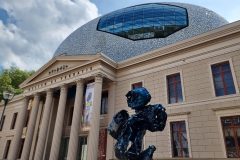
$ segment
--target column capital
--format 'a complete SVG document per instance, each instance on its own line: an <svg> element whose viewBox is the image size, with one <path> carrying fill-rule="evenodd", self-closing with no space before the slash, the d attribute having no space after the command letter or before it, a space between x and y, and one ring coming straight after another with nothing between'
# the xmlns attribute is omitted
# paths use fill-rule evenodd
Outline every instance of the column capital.
<svg viewBox="0 0 240 160"><path fill-rule="evenodd" d="M82 85L84 83L84 79L83 78L79 78L81 79L78 79L75 81L76 85Z"/></svg>
<svg viewBox="0 0 240 160"><path fill-rule="evenodd" d="M24 95L23 98L24 101L28 101L30 98L30 96L26 95Z"/></svg>
<svg viewBox="0 0 240 160"><path fill-rule="evenodd" d="M34 98L40 98L40 94L41 93L38 92L34 93Z"/></svg>
<svg viewBox="0 0 240 160"><path fill-rule="evenodd" d="M54 89L52 88L48 88L43 91L47 93L49 92L53 92Z"/></svg>
<svg viewBox="0 0 240 160"><path fill-rule="evenodd" d="M67 91L68 89L68 84L64 84L61 86L60 87L61 92Z"/></svg>
<svg viewBox="0 0 240 160"><path fill-rule="evenodd" d="M95 84L96 83L102 83L103 79L103 77L106 77L102 74L98 74L94 75Z"/></svg>

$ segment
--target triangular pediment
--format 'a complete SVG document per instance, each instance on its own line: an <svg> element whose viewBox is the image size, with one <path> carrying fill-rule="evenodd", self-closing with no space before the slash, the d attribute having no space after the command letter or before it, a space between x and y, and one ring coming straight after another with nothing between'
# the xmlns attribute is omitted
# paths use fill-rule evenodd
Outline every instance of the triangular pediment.
<svg viewBox="0 0 240 160"><path fill-rule="evenodd" d="M21 88L27 85L27 84L36 82L49 77L60 74L78 66L81 66L95 59L97 55L82 55L78 56L62 56L51 59L49 62L42 67L30 77L26 80L20 85Z"/></svg>

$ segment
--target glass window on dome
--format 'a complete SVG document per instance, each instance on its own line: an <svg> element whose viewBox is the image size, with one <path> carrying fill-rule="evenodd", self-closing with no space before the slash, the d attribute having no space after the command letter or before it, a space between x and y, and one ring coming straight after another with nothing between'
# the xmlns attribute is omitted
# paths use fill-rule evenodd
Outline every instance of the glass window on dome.
<svg viewBox="0 0 240 160"><path fill-rule="evenodd" d="M155 3L157 4L146 4L134 6L122 9L108 14L100 18L99 22L97 26L97 30L102 31L133 40L139 40L153 38L164 38L188 26L188 17L187 10L184 8L172 5Z"/></svg>

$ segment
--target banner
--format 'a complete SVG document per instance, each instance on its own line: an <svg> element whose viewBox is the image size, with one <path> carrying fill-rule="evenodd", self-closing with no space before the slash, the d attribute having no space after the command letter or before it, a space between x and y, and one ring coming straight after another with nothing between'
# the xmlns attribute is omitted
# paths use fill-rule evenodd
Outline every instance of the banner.
<svg viewBox="0 0 240 160"><path fill-rule="evenodd" d="M91 114L93 108L93 104L94 90L94 83L89 83L91 84L87 84L86 92L85 95L85 99L84 114L83 119L84 117L83 122L83 130L89 130L90 126Z"/></svg>

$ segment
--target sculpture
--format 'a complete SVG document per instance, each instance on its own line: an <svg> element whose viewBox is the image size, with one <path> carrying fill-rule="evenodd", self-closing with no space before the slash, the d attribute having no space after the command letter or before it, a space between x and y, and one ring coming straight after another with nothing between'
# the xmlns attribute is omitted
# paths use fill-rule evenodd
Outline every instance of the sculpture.
<svg viewBox="0 0 240 160"><path fill-rule="evenodd" d="M153 132L157 131L161 131L165 128L167 117L164 107L160 104L150 105L146 105L151 101L151 96L147 90L143 87L137 88L130 91L126 94L127 99L128 107L135 110L135 114L130 116L126 110L122 110L115 114L111 122L108 127L108 132L113 138L117 140L115 147L115 156L120 160L152 160L153 153L156 149L154 145L149 146L146 150L142 150L142 141L145 134L147 130ZM130 142L132 146L128 147Z"/></svg>

